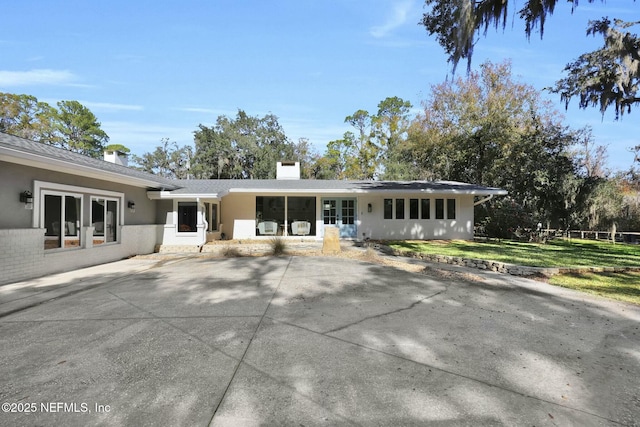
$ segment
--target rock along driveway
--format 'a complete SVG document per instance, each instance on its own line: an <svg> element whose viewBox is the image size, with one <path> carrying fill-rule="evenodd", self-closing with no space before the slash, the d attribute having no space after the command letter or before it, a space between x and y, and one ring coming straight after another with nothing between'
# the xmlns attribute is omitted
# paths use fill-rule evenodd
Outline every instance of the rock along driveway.
<svg viewBox="0 0 640 427"><path fill-rule="evenodd" d="M185 258L170 260L132 259L0 288L0 401L3 405L1 425L142 425L237 426L270 425L637 425L640 419L640 308L508 276L486 273L476 282L418 274L355 260L325 257Z"/></svg>

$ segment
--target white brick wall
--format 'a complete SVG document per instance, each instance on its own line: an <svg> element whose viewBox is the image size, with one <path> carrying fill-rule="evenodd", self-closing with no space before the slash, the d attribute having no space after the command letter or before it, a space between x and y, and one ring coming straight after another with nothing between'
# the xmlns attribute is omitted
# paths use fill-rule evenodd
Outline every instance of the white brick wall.
<svg viewBox="0 0 640 427"><path fill-rule="evenodd" d="M43 275L41 273L45 266L44 253L44 229L9 229L7 230L0 230L0 284L13 282L28 277L32 272L36 272L36 276Z"/></svg>
<svg viewBox="0 0 640 427"><path fill-rule="evenodd" d="M152 253L162 234L162 225L134 225L121 227L121 240L119 244L108 244L87 248L68 250L44 251L44 229L16 229L0 230L0 284L4 284L55 273L118 260L134 255Z"/></svg>

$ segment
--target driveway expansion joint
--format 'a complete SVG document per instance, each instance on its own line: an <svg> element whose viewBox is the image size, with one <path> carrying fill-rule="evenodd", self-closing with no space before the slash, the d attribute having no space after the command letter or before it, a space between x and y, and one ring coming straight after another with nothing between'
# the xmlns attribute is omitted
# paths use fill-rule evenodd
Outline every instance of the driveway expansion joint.
<svg viewBox="0 0 640 427"><path fill-rule="evenodd" d="M243 364L249 349L260 328L273 301L284 279L294 257L289 255L289 259L279 280L278 283L271 296L268 303L249 340L242 355L238 361L228 382L223 392L221 397L215 407L208 425L212 424L216 414L224 401L235 378L241 365Z"/></svg>
<svg viewBox="0 0 640 427"><path fill-rule="evenodd" d="M418 300L409 305L409 306L386 312L366 317L359 320L339 327L334 329L323 332L322 334L328 334L337 332L346 329L350 327L364 322L370 320L390 315L409 310L413 309L421 303L427 300L435 297L447 291L446 289L435 293L431 295Z"/></svg>
<svg viewBox="0 0 640 427"><path fill-rule="evenodd" d="M331 339L366 350L418 365L430 370L434 370L449 375L477 383L481 385L517 395L525 398L530 399L558 407L574 411L606 421L617 425L626 426L627 424L586 410L559 403L539 397L500 385L492 383L486 380L478 378L434 365L414 360L410 358L352 341L332 335L314 330L285 321L280 320L266 316L272 321L296 328ZM416 305L423 300L413 303Z"/></svg>

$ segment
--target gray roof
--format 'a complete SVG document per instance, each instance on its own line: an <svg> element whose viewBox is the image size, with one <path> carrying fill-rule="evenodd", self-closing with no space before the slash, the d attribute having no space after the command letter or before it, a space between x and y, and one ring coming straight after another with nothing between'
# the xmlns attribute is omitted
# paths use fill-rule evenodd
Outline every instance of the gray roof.
<svg viewBox="0 0 640 427"><path fill-rule="evenodd" d="M304 180L284 179L280 180L274 179L254 180L178 180L174 182L181 188L170 192L177 195L184 194L195 195L214 194L223 195L228 192L238 191L265 192L341 192L382 192L386 191L401 192L448 193L457 193L483 195L494 194L508 194L505 190L497 188L450 181L365 181L343 180Z"/></svg>
<svg viewBox="0 0 640 427"><path fill-rule="evenodd" d="M102 160L93 158L77 153L53 146L0 132L0 146L29 155L41 156L47 159L56 160L67 163L70 165L81 166L108 173L114 173L126 177L148 181L152 188L169 189L177 188L175 181L167 179L148 173Z"/></svg>
<svg viewBox="0 0 640 427"><path fill-rule="evenodd" d="M506 195L506 191L501 189L451 181L364 181L342 180L271 179L259 180L171 180L124 166L89 157L63 149L0 132L0 147L29 156L60 161L70 167L79 166L102 172L107 176L113 174L142 181L149 188L160 190L170 190L172 195L211 195L222 196L230 192L239 192L243 191L260 193L295 192L333 193L340 192L350 193L367 192L395 192L454 193L481 195Z"/></svg>

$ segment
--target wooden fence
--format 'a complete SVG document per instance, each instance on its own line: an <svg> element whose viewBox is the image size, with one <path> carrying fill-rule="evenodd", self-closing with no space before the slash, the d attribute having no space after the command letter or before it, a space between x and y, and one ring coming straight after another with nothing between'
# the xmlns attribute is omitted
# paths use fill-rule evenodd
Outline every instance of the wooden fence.
<svg viewBox="0 0 640 427"><path fill-rule="evenodd" d="M596 240L607 240L611 241L612 231L599 231L571 230L567 233L569 238L574 238ZM615 241L620 242L639 244L640 242L640 232L614 232Z"/></svg>

